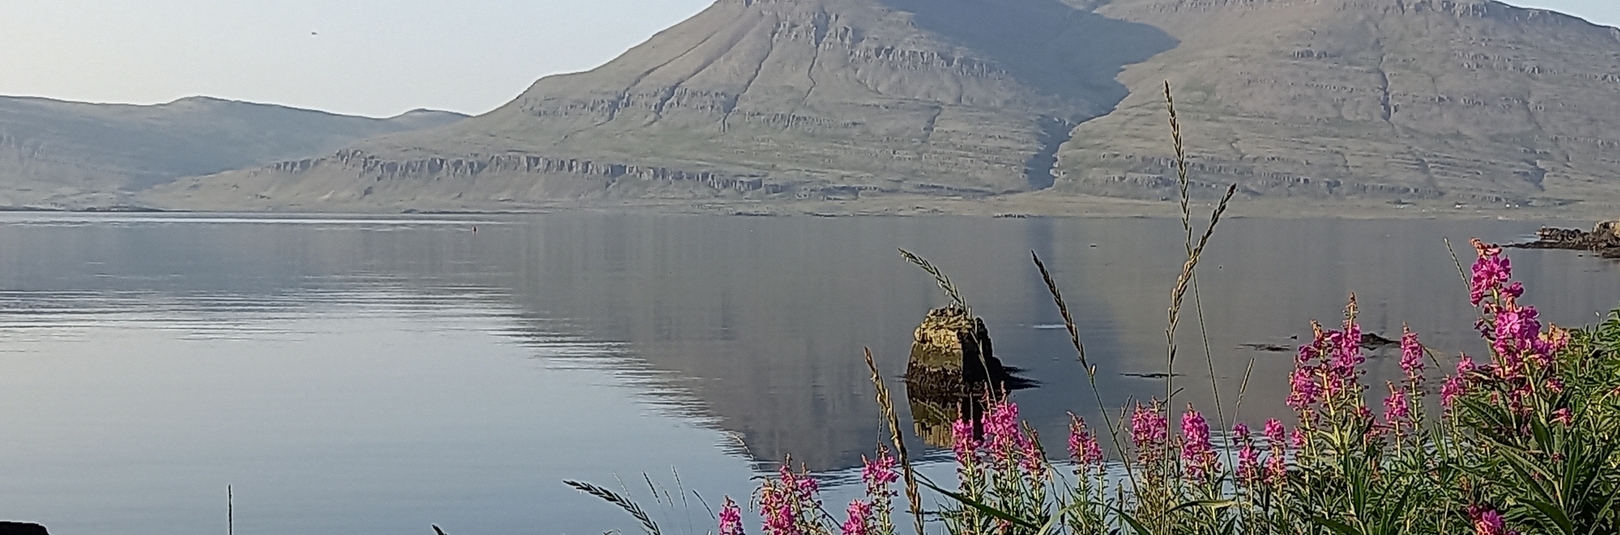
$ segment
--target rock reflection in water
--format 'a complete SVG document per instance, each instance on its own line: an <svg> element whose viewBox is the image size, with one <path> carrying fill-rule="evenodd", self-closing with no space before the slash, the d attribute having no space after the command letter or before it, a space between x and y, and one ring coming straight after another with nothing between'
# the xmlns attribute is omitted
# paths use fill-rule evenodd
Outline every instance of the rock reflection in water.
<svg viewBox="0 0 1620 535"><path fill-rule="evenodd" d="M994 354L992 342L984 322L961 308L952 306L932 310L915 331L905 377L906 392L917 436L932 447L950 447L953 442L953 423L959 417L974 422L975 436L983 432L980 424L986 398L1002 396L1011 391L1036 386L1034 381L1013 375L1019 370L1004 365Z"/></svg>

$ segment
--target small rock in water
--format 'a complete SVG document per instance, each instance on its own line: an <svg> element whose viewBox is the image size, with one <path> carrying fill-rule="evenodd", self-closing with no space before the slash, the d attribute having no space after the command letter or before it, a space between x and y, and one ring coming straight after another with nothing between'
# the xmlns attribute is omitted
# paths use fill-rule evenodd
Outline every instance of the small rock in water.
<svg viewBox="0 0 1620 535"><path fill-rule="evenodd" d="M43 525L32 523L15 522L5 521L0 521L0 535L49 535L46 529Z"/></svg>

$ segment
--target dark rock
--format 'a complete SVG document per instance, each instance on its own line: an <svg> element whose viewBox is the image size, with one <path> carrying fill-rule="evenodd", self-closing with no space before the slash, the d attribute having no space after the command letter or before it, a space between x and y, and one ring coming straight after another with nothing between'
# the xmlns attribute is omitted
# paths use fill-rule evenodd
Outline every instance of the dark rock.
<svg viewBox="0 0 1620 535"><path fill-rule="evenodd" d="M4 521L0 521L0 535L49 535L46 529L43 525L32 523L28 523Z"/></svg>
<svg viewBox="0 0 1620 535"><path fill-rule="evenodd" d="M1135 372L1120 373L1121 376L1148 379L1162 379L1174 377L1181 377L1183 374L1168 374L1164 372L1147 372L1143 373Z"/></svg>
<svg viewBox="0 0 1620 535"><path fill-rule="evenodd" d="M1363 333L1360 340L1360 345L1363 349L1370 350L1376 350L1385 347L1399 345L1399 341L1385 338L1375 333Z"/></svg>
<svg viewBox="0 0 1620 535"><path fill-rule="evenodd" d="M1578 229L1570 229L1547 227L1538 230L1536 241L1532 242L1508 245L1507 247L1540 249L1555 249L1592 251L1604 258L1620 258L1620 221L1605 221L1597 224L1591 232L1582 231Z"/></svg>
<svg viewBox="0 0 1620 535"><path fill-rule="evenodd" d="M1031 387L1035 382L1013 375L1019 370L1004 364L994 356L993 346L983 321L954 306L931 310L916 330L904 381L917 434L928 444L945 448L952 443L951 425L959 417L975 422L976 429L985 397L998 397L1008 391Z"/></svg>

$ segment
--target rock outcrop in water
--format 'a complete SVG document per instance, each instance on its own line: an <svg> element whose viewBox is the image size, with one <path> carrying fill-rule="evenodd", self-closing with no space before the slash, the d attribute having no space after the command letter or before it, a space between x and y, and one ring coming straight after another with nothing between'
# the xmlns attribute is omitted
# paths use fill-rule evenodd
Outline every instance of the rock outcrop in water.
<svg viewBox="0 0 1620 535"><path fill-rule="evenodd" d="M1502 206L1562 206L1620 196L1620 97L1620 31L1556 13L1481 0L724 0L593 71L544 78L496 111L444 129L378 138L320 157L185 181L151 192L150 202L171 206L321 210L508 209L543 200L621 198L746 199L848 199L892 191L963 198L1038 191L1039 196L1079 193L1151 199L1175 196L1161 91L1166 78L1177 87L1196 194L1213 193L1235 181L1246 196L1318 200L1354 198Z"/></svg>
<svg viewBox="0 0 1620 535"><path fill-rule="evenodd" d="M984 393L987 376L1006 375L999 360L994 357L992 342L982 320L970 316L961 308L947 307L931 310L915 331L905 376L908 395L915 398L953 398Z"/></svg>
<svg viewBox="0 0 1620 535"><path fill-rule="evenodd" d="M951 444L951 425L959 416L973 420L983 411L982 401L988 396L997 397L1010 391L1034 386L1033 381L1013 375L1016 370L1006 366L994 354L993 345L983 321L957 306L931 310L915 331L904 380L906 394L918 436L931 445L945 447Z"/></svg>
<svg viewBox="0 0 1620 535"><path fill-rule="evenodd" d="M1512 245L1508 247L1547 249L1585 250L1594 252L1605 258L1620 258L1620 221L1607 221L1598 223L1591 232L1572 229L1545 227L1538 230L1537 241Z"/></svg>
<svg viewBox="0 0 1620 535"><path fill-rule="evenodd" d="M34 523L29 523L5 521L0 521L0 535L48 535L47 529L42 525Z"/></svg>

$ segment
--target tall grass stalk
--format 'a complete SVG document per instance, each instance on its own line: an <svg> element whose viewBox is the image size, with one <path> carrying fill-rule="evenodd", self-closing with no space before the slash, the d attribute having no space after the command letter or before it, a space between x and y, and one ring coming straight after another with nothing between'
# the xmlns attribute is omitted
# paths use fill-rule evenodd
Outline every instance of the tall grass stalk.
<svg viewBox="0 0 1620 535"><path fill-rule="evenodd" d="M906 496L914 518L914 523L917 534L922 535L924 529L922 505L915 472L907 451L897 415L889 392L872 356L870 348L864 348L865 361L869 369L876 396L876 402L889 429L892 442L898 456L906 487Z"/></svg>

